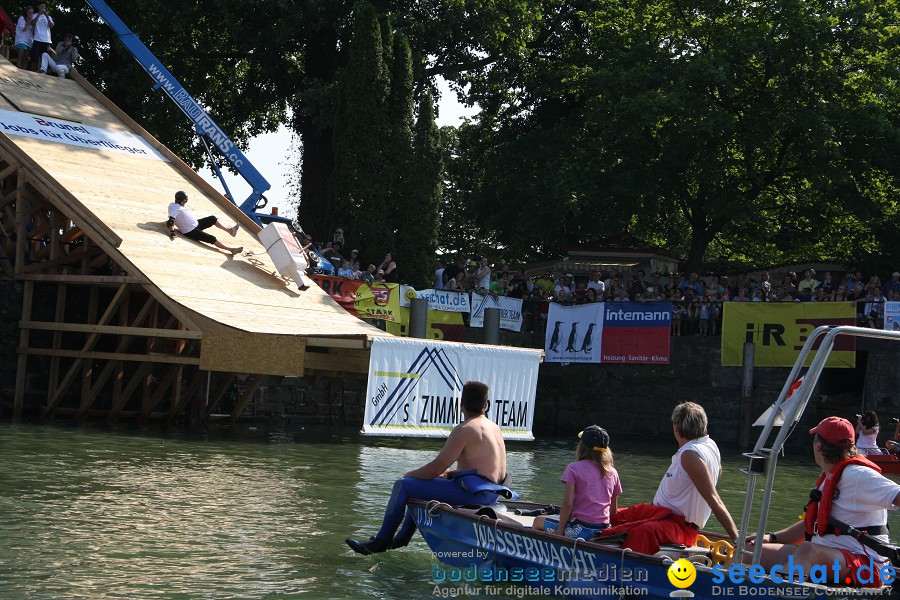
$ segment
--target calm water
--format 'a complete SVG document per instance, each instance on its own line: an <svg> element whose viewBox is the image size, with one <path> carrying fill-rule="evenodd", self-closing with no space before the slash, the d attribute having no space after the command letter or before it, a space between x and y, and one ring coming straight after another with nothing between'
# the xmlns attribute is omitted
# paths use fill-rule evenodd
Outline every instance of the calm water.
<svg viewBox="0 0 900 600"><path fill-rule="evenodd" d="M392 481L402 473L433 458L441 443L425 441L363 440L354 435L331 435L311 441L302 434L262 435L251 438L222 433L199 438L123 434L102 429L0 424L0 598L387 598L430 597L432 557L419 537L407 549L370 557L355 556L342 542L349 535L368 536L377 530ZM524 499L559 502L563 493L558 478L574 453L574 442L557 440L509 445L509 470ZM655 445L612 442L625 492L619 506L650 500L675 448L674 440L656 440ZM796 456L782 461L770 529L787 525L797 517L817 473L809 456ZM743 502L745 478L737 469L745 464L735 452L729 457L718 489L737 520ZM891 517L895 532L900 521Z"/></svg>

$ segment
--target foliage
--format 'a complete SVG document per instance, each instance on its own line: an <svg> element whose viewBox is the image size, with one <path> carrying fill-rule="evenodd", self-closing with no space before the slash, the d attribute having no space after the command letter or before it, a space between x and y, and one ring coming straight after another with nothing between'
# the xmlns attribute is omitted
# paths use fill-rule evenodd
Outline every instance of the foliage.
<svg viewBox="0 0 900 600"><path fill-rule="evenodd" d="M896 82L890 70L896 52L897 3L776 0L771 3L635 0L619 3L545 3L545 27L520 52L501 59L508 66L487 71L473 91L484 108L466 151L483 158L482 174L471 198L480 224L491 230L514 255L546 255L548 241L554 245L591 242L624 229L659 239L669 249L687 254L689 268L697 268L714 241L721 258L777 259L846 258L878 243L871 233L870 219L895 212L891 192L896 185Z"/></svg>

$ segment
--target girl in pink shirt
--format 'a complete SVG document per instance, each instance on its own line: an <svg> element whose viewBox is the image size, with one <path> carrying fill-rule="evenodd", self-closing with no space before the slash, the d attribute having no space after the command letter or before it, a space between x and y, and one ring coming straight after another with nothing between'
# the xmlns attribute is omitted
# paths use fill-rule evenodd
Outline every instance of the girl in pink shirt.
<svg viewBox="0 0 900 600"><path fill-rule="evenodd" d="M565 537L588 539L609 527L610 516L617 512L617 496L623 493L618 474L613 465L612 451L609 447L609 436L605 430L593 424L578 435L581 439L576 452L576 461L567 466L561 479L565 487L565 497L558 516L536 517L533 528L563 535L559 530L559 522L565 523L564 532Z"/></svg>

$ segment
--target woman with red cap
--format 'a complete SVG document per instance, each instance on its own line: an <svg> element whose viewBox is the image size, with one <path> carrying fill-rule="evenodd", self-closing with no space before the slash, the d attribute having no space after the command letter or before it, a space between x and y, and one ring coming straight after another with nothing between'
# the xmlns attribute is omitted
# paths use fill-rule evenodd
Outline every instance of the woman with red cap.
<svg viewBox="0 0 900 600"><path fill-rule="evenodd" d="M805 577L809 579L812 567L823 567L829 582L856 587L881 587L880 568L888 566L888 560L850 535L841 535L828 520L832 518L864 531L882 543L890 544L887 526L887 509L900 506L900 485L882 476L879 467L860 455L854 443L855 428L848 420L835 416L826 418L809 431L814 436L813 449L816 462L823 472L811 494L804 519L784 529L766 534L761 559L762 566L768 570L774 566L792 564L792 572L785 571L789 577L796 577L800 566ZM841 567L835 578L835 562Z"/></svg>

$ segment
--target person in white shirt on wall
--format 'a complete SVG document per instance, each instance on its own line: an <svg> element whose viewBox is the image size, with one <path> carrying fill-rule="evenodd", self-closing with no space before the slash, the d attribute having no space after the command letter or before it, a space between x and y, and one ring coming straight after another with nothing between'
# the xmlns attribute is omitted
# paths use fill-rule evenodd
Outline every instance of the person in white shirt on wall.
<svg viewBox="0 0 900 600"><path fill-rule="evenodd" d="M243 247L229 247L220 242L213 236L204 230L214 225L235 237L239 227L238 223L229 228L221 224L215 216L208 216L198 220L193 212L186 208L188 197L184 191L178 191L175 195L175 201L168 206L168 219L166 223L172 239L175 239L175 226L186 237L199 241L208 243L237 255L243 251Z"/></svg>
<svg viewBox="0 0 900 600"><path fill-rule="evenodd" d="M38 5L38 11L33 16L31 23L33 30L33 41L31 59L31 69L37 70L43 53L47 52L52 43L50 29L56 24L47 11L45 2Z"/></svg>

